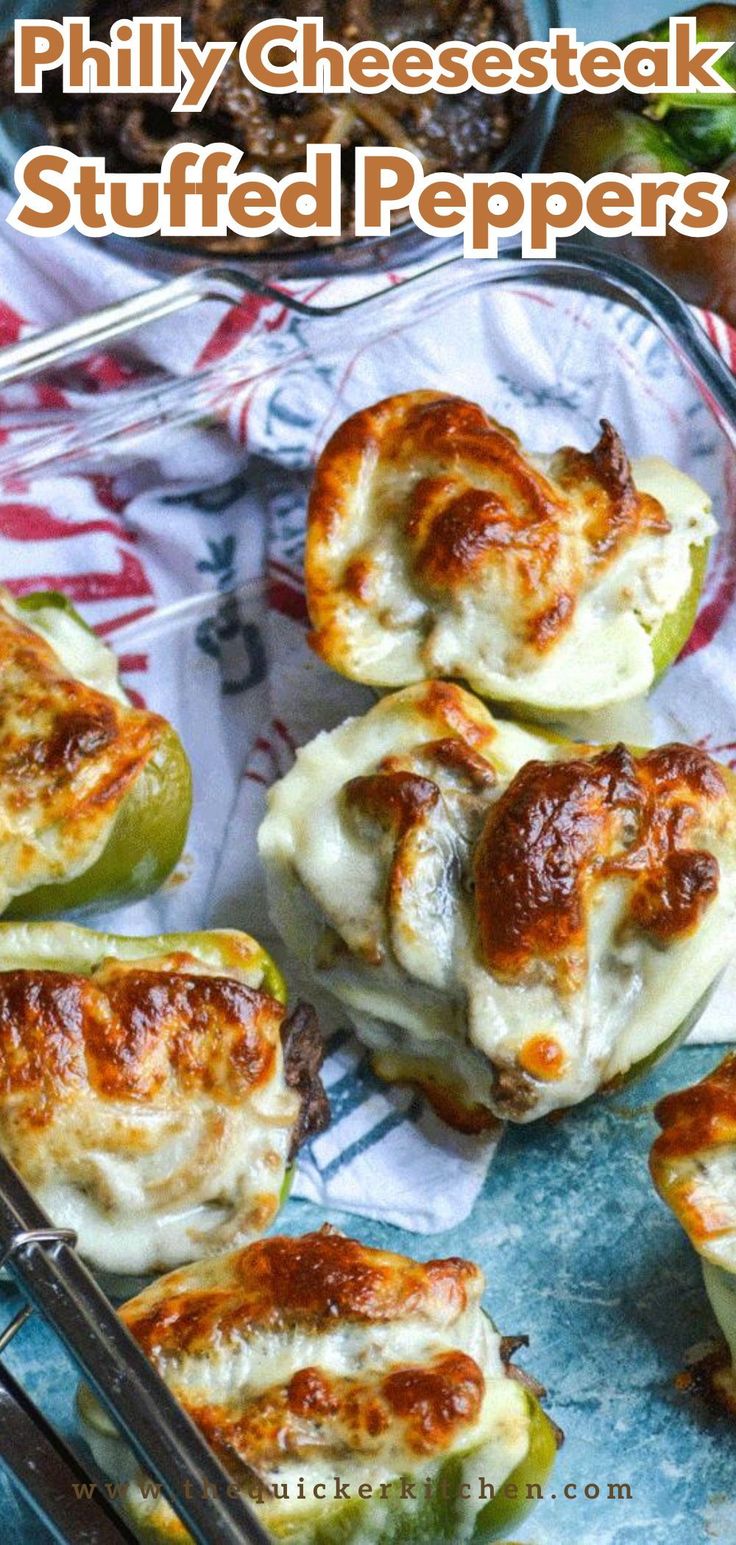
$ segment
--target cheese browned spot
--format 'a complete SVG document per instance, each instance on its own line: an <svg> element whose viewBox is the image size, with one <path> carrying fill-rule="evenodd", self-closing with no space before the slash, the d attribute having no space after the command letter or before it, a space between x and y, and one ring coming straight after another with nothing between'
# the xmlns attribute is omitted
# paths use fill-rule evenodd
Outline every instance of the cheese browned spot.
<svg viewBox="0 0 736 1545"><path fill-rule="evenodd" d="M726 797L724 779L707 754L685 745L668 745L636 758L622 745L595 755L556 762L527 762L491 809L475 854L476 903L483 958L488 969L501 978L519 979L542 959L554 963L561 989L572 992L581 984L586 964L588 919L595 888L618 874L632 883L621 927L628 921L662 940L693 930L718 891L719 865L713 854L692 846L691 835L703 822L703 806Z"/></svg>
<svg viewBox="0 0 736 1545"><path fill-rule="evenodd" d="M387 1251L372 1250L337 1233L322 1231L297 1238L276 1237L263 1240L221 1260L216 1278L207 1270L200 1274L184 1271L169 1275L158 1293L155 1286L123 1308L123 1317L141 1345L154 1360L185 1352L202 1352L215 1331L221 1340L255 1332L326 1328L336 1320L366 1324L418 1318L440 1326L451 1325L481 1293L483 1277L478 1268L461 1259L437 1260L423 1265Z"/></svg>
<svg viewBox="0 0 736 1545"><path fill-rule="evenodd" d="M282 1454L308 1462L316 1459L340 1461L346 1454L379 1455L388 1435L410 1455L428 1459L446 1453L478 1419L485 1387L484 1375L477 1363L463 1352L439 1352L424 1365L391 1368L388 1372L367 1378L335 1376L328 1370L309 1367L299 1370L285 1386L278 1386L244 1403L235 1411L226 1406L183 1403L227 1468L246 1467L263 1476L277 1467Z"/></svg>
<svg viewBox="0 0 736 1545"><path fill-rule="evenodd" d="M655 457L632 466L615 427L602 419L600 439L590 452L567 446L548 456L526 451L515 434L470 401L429 390L390 397L353 415L334 434L318 460L309 504L306 577L313 646L326 661L355 679L390 687L433 677L461 677L488 698L525 702L546 709L597 707L644 692L654 677L651 639L688 594L692 577L691 550L705 545L714 528L707 495L689 479Z"/></svg>
<svg viewBox="0 0 736 1545"><path fill-rule="evenodd" d="M414 700L417 714L438 734L439 738L421 742L427 755L427 744L440 759L447 761L448 739L462 746L457 753L467 763L466 754L468 747L486 761L492 754L494 741L497 737L496 725L484 706L467 693L458 689L454 684L433 680L420 687ZM477 759L474 764L478 768Z"/></svg>
<svg viewBox="0 0 736 1545"><path fill-rule="evenodd" d="M8 611L4 604L0 606L0 820L2 847L1 899L7 900L40 884L75 875L96 859L125 795L151 757L167 722L147 710L133 708L71 676L64 668L50 644Z"/></svg>
<svg viewBox="0 0 736 1545"><path fill-rule="evenodd" d="M362 811L381 826L400 838L437 804L440 789L429 779L401 769L383 768L379 773L350 780L345 787L345 797L349 808Z"/></svg>
<svg viewBox="0 0 736 1545"><path fill-rule="evenodd" d="M655 1117L663 1129L654 1146L658 1158L686 1157L721 1143L736 1143L736 1052L730 1052L721 1064L696 1085L665 1095L655 1107Z"/></svg>
<svg viewBox="0 0 736 1545"><path fill-rule="evenodd" d="M422 1087L438 1113L462 1130L477 1131L505 1117L525 1121L578 1102L663 1050L692 1021L736 948L736 809L729 775L698 748L673 744L638 754L621 745L602 749L561 740L491 715L456 684L431 682L407 688L303 747L287 776L274 788L259 836L273 918L289 947L345 1005L380 1077Z"/></svg>
<svg viewBox="0 0 736 1545"><path fill-rule="evenodd" d="M81 1088L110 1101L153 1102L174 1090L215 1093L226 1104L236 1103L248 1091L271 1075L284 1009L274 998L227 978L126 968L117 979L114 970L94 979L52 971L11 970L0 973L0 1093L13 1101L17 1116L19 1096L25 1104L24 1119L31 1125L45 1127L54 1122L60 1099L72 1099Z"/></svg>
<svg viewBox="0 0 736 1545"><path fill-rule="evenodd" d="M384 1537L396 1504L396 1528L426 1535L431 1516L396 1484L402 1476L454 1488L437 1515L444 1519L452 1508L453 1537L469 1545L479 1507L479 1476L498 1490L524 1460L543 1420L530 1394L508 1362L511 1350L482 1309L483 1275L472 1263L459 1259L418 1262L347 1239L329 1228L296 1238L272 1238L161 1278L121 1309L121 1317L238 1485L258 1481L261 1522L277 1537L315 1538L321 1527L325 1480L338 1476L345 1489L334 1505L334 1526L352 1540ZM132 1458L87 1390L79 1401L93 1451L110 1474L133 1479L126 1498L140 1520L168 1535L171 1513L147 1510Z"/></svg>
<svg viewBox="0 0 736 1545"><path fill-rule="evenodd" d="M672 1208L697 1249L714 1261L725 1261L736 1271L736 1053L732 1052L698 1084L665 1096L655 1108L655 1116L662 1130L652 1148L650 1165L657 1189Z"/></svg>
<svg viewBox="0 0 736 1545"><path fill-rule="evenodd" d="M653 497L639 493L634 482L631 465L620 437L609 421L602 419L600 440L590 453L584 453L573 447L562 448L554 458L551 471L557 484L566 492L583 499L586 509L585 537L590 547L594 563L599 566L609 563L619 547L643 530L666 534L671 530L671 524L661 503Z"/></svg>
<svg viewBox="0 0 736 1545"><path fill-rule="evenodd" d="M302 1008L288 1019L283 1003L182 953L155 961L106 960L91 976L37 968L0 971L0 1146L57 1222L77 1228L83 1253L106 1269L131 1272L192 1259L224 1244L262 1233L278 1211L285 1172L300 1142L325 1125L328 1112L318 1073L321 1051L315 1024Z"/></svg>

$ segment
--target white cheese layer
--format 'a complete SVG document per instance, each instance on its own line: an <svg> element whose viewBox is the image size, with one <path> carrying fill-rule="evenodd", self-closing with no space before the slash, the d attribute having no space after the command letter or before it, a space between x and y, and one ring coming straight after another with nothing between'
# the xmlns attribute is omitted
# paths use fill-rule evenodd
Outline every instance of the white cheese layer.
<svg viewBox="0 0 736 1545"><path fill-rule="evenodd" d="M130 1134L131 1154L106 1152L102 1135L99 1147L81 1148L67 1178L62 1172L35 1191L38 1202L59 1227L76 1231L81 1252L97 1269L117 1275L144 1276L256 1238L271 1225L279 1209L294 1121L294 1096L276 1079L236 1116L232 1112L222 1121L224 1142L212 1143L213 1125L221 1121L211 1103L193 1099L178 1113L137 1113L133 1119L128 1107L106 1103L105 1120ZM186 1175L190 1181L179 1201L171 1202L168 1194L180 1192ZM141 1140L150 1151L135 1152Z"/></svg>
<svg viewBox="0 0 736 1545"><path fill-rule="evenodd" d="M98 1270L132 1277L170 1268L262 1236L280 1208L299 1103L298 1095L286 1083L279 1036L268 1077L234 1099L180 1074L169 1061L168 1026L151 1032L160 1044L147 1052L166 1071L160 1086L144 1099L118 1098L88 1082L63 1087L48 1121L24 1127L23 1106L13 1094L0 1098L0 1139L55 1225L76 1231L81 1254ZM229 930L138 939L99 933L70 924L0 924L0 974L21 970L64 972L93 978L113 967L119 976L132 969L231 980L257 990L264 986L263 952L247 935ZM210 1054L214 1082L220 1050L214 1040Z"/></svg>
<svg viewBox="0 0 736 1545"><path fill-rule="evenodd" d="M485 1377L485 1390L477 1419L464 1425L446 1453L423 1455L405 1444L400 1420L377 1438L337 1454L330 1447L329 1418L325 1424L326 1454L321 1458L317 1447L293 1448L288 1444L261 1477L266 1486L286 1487L279 1500L258 1507L258 1516L269 1531L298 1540L307 1539L328 1510L337 1527L343 1511L349 1524L360 1484L376 1489L400 1476L435 1478L448 1457L457 1458L459 1470L452 1480L459 1497L452 1539L463 1545L470 1539L481 1503L480 1483L499 1489L525 1457L529 1449L531 1405L523 1386L507 1375L500 1353L500 1338L488 1318L476 1303L444 1329L418 1316L380 1323L334 1319L326 1328L292 1327L282 1333L243 1330L223 1337L217 1330L199 1356L185 1352L157 1364L168 1385L196 1419L197 1408L225 1410L237 1421L237 1413L249 1399L288 1384L300 1369L319 1370L329 1381L345 1377L378 1381L398 1368L422 1368L443 1352L462 1352L473 1358ZM135 1484L139 1473L133 1458L95 1399L85 1391L80 1406L92 1452L106 1473L130 1483L127 1502L137 1521L164 1532L171 1519L169 1509L146 1498ZM350 1545L370 1544L385 1524L389 1502L378 1495L361 1512L356 1533L349 1529ZM324 1484L326 1498L332 1498L335 1474L349 1489L349 1503L316 1500L312 1488ZM411 1517L412 1501L393 1502L396 1518ZM216 1262L207 1274L216 1283ZM463 1503L462 1486L468 1486L467 1502ZM297 1493L301 1478L304 1496Z"/></svg>
<svg viewBox="0 0 736 1545"><path fill-rule="evenodd" d="M493 1068L514 1068L520 1048L533 1035L551 1037L564 1052L564 1072L553 1080L536 1084L533 1109L511 1114L525 1121L580 1101L657 1050L694 1014L736 948L736 865L732 835L714 835L702 844L717 857L720 867L719 889L692 935L676 937L664 948L639 929L621 932L627 894L624 880L613 878L596 888L587 934L587 967L579 989L561 992L550 977L508 982L493 976L480 957L472 891L472 850L478 827L470 829L440 770L428 772L443 791L422 832L415 864L399 895L386 902L392 844L365 840L347 811L342 790L349 779L374 772L385 756L400 757L437 737L437 728L417 712L418 687L384 699L369 713L317 738L299 752L294 768L273 789L258 841L267 874L272 917L289 948L349 1010L355 1027L389 1072L403 1060L424 1067L440 1085L456 1083L468 1104L482 1103L504 1115L493 1094ZM490 756L499 775L488 801L496 800L524 762L568 757L575 750L499 721Z"/></svg>
<svg viewBox="0 0 736 1545"><path fill-rule="evenodd" d="M14 603L5 593L2 598L3 608L19 622L50 644L58 657L64 670L90 687L126 704L129 700L120 683L118 661L112 649L64 608L49 605L33 609L25 609Z"/></svg>
<svg viewBox="0 0 736 1545"><path fill-rule="evenodd" d="M661 502L671 526L667 533L644 531L590 579L578 594L572 622L534 663L526 650L520 651L518 607L512 589L504 585L503 571L482 572L433 601L416 584L402 537L401 524L391 513L406 494L392 488L390 471L383 472L374 503L383 516L349 523L331 535L334 572L344 568L365 543L372 565L371 598L367 605L341 596L339 622L348 673L379 686L396 687L432 676L461 678L483 697L558 713L595 710L646 693L655 678L651 641L664 620L673 614L688 595L692 579L691 551L704 546L716 530L709 497L696 482L658 457L635 461L632 469L637 489ZM584 536L570 531L565 538L577 563L590 565ZM528 456L530 464L547 473L553 457ZM564 563L554 582L564 584Z"/></svg>

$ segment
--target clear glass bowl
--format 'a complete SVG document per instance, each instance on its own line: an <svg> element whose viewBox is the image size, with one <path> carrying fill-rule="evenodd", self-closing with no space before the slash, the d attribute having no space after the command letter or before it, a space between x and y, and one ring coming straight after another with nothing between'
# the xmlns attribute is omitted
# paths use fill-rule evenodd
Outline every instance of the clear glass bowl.
<svg viewBox="0 0 736 1545"><path fill-rule="evenodd" d="M409 222L396 228L388 238L353 238L326 248L273 250L239 257L222 254L222 262L261 276L269 275L306 277L383 271L420 260L436 249L437 241ZM173 276L218 260L197 249L187 247L186 242L108 237L104 244L138 268L155 277ZM534 170L540 159L557 103L553 92L529 100L529 108L521 124L489 170L519 172ZM14 167L21 153L39 143L42 131L32 108L32 97L21 108L9 107L0 116L0 176L12 189ZM558 0L525 0L529 37L545 39L551 28L560 25ZM83 0L17 0L14 12L15 18L66 16L85 9Z"/></svg>

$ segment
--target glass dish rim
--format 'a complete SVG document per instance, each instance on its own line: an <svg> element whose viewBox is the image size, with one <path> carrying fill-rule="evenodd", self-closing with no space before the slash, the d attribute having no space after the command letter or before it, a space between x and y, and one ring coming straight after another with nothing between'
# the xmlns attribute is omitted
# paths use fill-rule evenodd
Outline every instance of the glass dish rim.
<svg viewBox="0 0 736 1545"><path fill-rule="evenodd" d="M466 295L490 286L512 284L522 278L527 287L559 286L576 292L605 295L651 320L693 379L722 435L736 451L736 378L692 310L657 277L628 258L575 242L566 243L555 258L523 258L518 244L506 245L495 259L464 259L457 242L451 249L443 242L436 262L336 304L305 299L281 286L226 265L209 265L149 287L125 299L0 350L0 387L11 385L50 366L63 366L82 352L204 302L218 301L234 308L250 295L278 305L314 328L312 353L341 355L345 348L344 318L350 314L350 346L361 336L375 347L387 333L438 312ZM223 407L229 394L267 374L287 368L306 352L302 338L291 352L275 355L265 334L256 328L230 356L196 372L124 389L113 403L71 411L64 422L0 448L0 481L53 465L105 445L144 436L163 427L181 427Z"/></svg>

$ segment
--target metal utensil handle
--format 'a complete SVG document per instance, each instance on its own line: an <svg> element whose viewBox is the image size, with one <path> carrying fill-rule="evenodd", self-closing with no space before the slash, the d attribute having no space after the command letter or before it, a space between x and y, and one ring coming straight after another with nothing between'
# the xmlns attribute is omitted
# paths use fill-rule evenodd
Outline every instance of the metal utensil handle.
<svg viewBox="0 0 736 1545"><path fill-rule="evenodd" d="M117 1513L101 1487L90 1485L90 1479L75 1456L7 1369L0 1364L0 1463L5 1467L23 1498L61 1545L129 1545L135 1545L135 1537Z"/></svg>
<svg viewBox="0 0 736 1545"><path fill-rule="evenodd" d="M39 1242L37 1231L56 1231L7 1160L0 1154L0 1254L5 1256L8 1272L29 1301L51 1325L147 1473L155 1479L198 1545L269 1545L269 1537L238 1493L206 1442L138 1346L69 1243L56 1240Z"/></svg>

